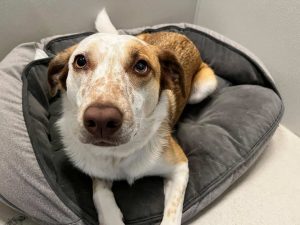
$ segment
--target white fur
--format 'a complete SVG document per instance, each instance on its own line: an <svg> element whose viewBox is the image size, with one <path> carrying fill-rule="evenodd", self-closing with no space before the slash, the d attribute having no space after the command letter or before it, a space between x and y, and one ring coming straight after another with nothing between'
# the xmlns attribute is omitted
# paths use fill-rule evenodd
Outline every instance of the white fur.
<svg viewBox="0 0 300 225"><path fill-rule="evenodd" d="M117 30L111 22L111 21L107 13L105 8L103 8L98 14L95 23L95 27L98 32L106 33L117 34L118 34L118 32Z"/></svg>
<svg viewBox="0 0 300 225"><path fill-rule="evenodd" d="M196 104L200 102L214 92L217 86L217 80L215 79L210 79L210 80L199 82L193 84L190 96L188 102L190 104Z"/></svg>
<svg viewBox="0 0 300 225"><path fill-rule="evenodd" d="M98 216L98 220L102 222L103 224L108 225L124 225L123 221L123 216L120 210L117 205L112 192L111 190L112 184L110 181L105 181L98 179L93 179L93 198L96 210L97 210Z"/></svg>
<svg viewBox="0 0 300 225"><path fill-rule="evenodd" d="M165 196L165 204L163 220L162 219L161 225L180 225L181 223L183 203L189 174L188 163L183 163L175 165L171 170L169 169L168 174L161 170L166 168L165 162L156 168L156 171L160 171L158 174L164 174L165 178L164 188ZM122 220L123 216L120 210L117 205L113 194L111 190L111 182L98 179L93 179L93 195L94 203L98 213L98 217L101 222L105 225L124 225ZM153 175L152 173L148 175ZM155 172L154 175L157 175Z"/></svg>
<svg viewBox="0 0 300 225"><path fill-rule="evenodd" d="M188 182L189 172L188 163L177 164L176 166L173 170L169 177L166 177L164 186L165 198L165 206L163 220L161 224L162 225L180 225L181 223L182 211L186 187Z"/></svg>

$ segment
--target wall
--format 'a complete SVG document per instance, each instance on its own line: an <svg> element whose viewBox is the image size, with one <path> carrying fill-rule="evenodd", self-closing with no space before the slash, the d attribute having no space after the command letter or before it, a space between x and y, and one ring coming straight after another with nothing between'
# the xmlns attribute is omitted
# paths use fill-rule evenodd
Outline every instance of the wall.
<svg viewBox="0 0 300 225"><path fill-rule="evenodd" d="M285 103L286 109L285 115L283 119L283 124L300 136L300 0L253 0L249 1L245 0L228 0L224 1L216 0L198 0L195 18L195 23L212 29L242 44L260 57L272 74L283 97Z"/></svg>
<svg viewBox="0 0 300 225"><path fill-rule="evenodd" d="M106 6L108 12L112 19L113 24L118 28L130 28L147 25L151 25L169 22L193 22L196 5L197 0L180 1L166 0L162 1L158 0L144 0L140 1L134 0L56 0L0 0L0 28L1 32L0 39L0 60L15 46L22 42L35 41L50 35L94 30L94 21L97 14L103 6Z"/></svg>
<svg viewBox="0 0 300 225"><path fill-rule="evenodd" d="M141 1L133 0L50 0L0 0L0 60L15 46L22 42L35 41L50 35L93 30L95 17L100 9L105 5L113 23L119 28L126 28L170 22L192 22L207 27L223 34L242 44L259 56L269 69L275 80L284 99L286 110L283 123L300 136L300 28L300 0L294 0L254 0L250 1L242 0L189 0L185 1L163 0L145 0Z"/></svg>

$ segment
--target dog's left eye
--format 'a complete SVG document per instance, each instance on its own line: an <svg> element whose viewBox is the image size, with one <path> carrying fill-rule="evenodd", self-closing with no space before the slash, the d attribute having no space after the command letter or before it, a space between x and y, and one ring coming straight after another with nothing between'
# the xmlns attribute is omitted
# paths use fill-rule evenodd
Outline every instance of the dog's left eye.
<svg viewBox="0 0 300 225"><path fill-rule="evenodd" d="M79 56L78 54L75 58L75 63L77 68L81 68L85 67L85 66L87 63L85 56L80 54Z"/></svg>
<svg viewBox="0 0 300 225"><path fill-rule="evenodd" d="M147 62L144 60L139 60L134 66L134 71L140 74L144 74L148 72L149 68Z"/></svg>

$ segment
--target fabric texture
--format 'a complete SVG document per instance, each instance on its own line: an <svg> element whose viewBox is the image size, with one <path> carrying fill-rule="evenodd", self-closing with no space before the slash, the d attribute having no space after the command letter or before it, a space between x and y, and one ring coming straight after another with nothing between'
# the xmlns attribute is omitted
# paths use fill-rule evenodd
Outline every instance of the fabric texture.
<svg viewBox="0 0 300 225"><path fill-rule="evenodd" d="M188 36L200 50L203 58L217 73L219 81L218 91L200 104L187 106L175 130L174 135L189 157L190 178L185 198L183 219L184 223L189 220L219 196L243 174L256 160L263 151L270 138L278 125L283 113L283 105L278 92L269 74L261 63L248 52L219 36L201 28L185 24L136 29L121 32L132 34L143 32L156 32L162 30L182 33ZM42 221L49 224L97 224L97 216L92 200L91 179L74 168L65 156L61 139L54 124L60 115L61 109L60 95L50 99L48 94L47 77L47 67L50 57L29 63L22 75L23 83L20 79L21 73L26 63L32 61L33 48L31 54L23 64L16 64L17 72L1 70L9 81L13 76L18 77L18 82L10 82L5 84L9 93L1 96L1 101L6 101L1 106L1 130L7 129L10 125L9 120L17 124L13 131L8 131L1 139L6 139L8 144L0 151L7 155L5 166L1 165L1 178L8 179L15 176L9 185L0 184L1 195L8 201L25 213ZM155 224L161 220L163 209L163 182L161 178L155 177L148 177L137 180L131 187L125 182L115 182L113 188L116 200L122 211L127 224ZM51 57L63 49L76 43L92 33L87 33L70 35L49 40L42 41L38 48L44 47L44 51ZM16 112L18 120L12 117L4 116L11 111ZM20 191L24 187L30 189L31 201L27 201L29 193ZM10 190L12 184L16 185L15 192ZM15 108L11 109L11 101L15 102ZM14 99L15 90L19 90L18 94ZM3 65L11 67L6 61ZM19 160L16 167L15 160Z"/></svg>
<svg viewBox="0 0 300 225"><path fill-rule="evenodd" d="M22 111L22 85L21 75L25 66L33 60L37 45L34 43L27 43L16 47L0 64L0 75L2 79L0 83L1 94L0 97L0 137L1 143L0 152L1 156L0 171L0 195L3 202L23 213L48 224L68 224L80 220L56 195L49 185L40 169L29 138Z"/></svg>

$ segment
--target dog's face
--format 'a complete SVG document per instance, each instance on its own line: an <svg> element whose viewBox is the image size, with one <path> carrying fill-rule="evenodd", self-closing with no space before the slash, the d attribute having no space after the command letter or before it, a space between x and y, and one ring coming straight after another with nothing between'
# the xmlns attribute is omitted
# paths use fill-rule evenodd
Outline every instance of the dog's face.
<svg viewBox="0 0 300 225"><path fill-rule="evenodd" d="M157 120L165 119L168 113L168 98L161 96L165 89L181 88L179 80L183 72L181 67L172 52L164 51L137 38L129 35L94 34L76 45L59 54L50 62L48 74L48 78L51 89L51 94L55 95L59 89L65 92L64 97L64 126L71 126L62 133L68 133L83 144L90 145L97 147L97 151L125 151L131 145L136 145L150 133Z"/></svg>

